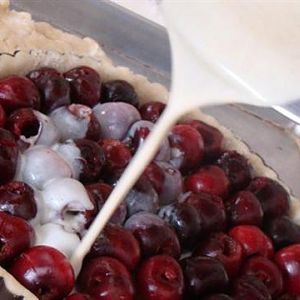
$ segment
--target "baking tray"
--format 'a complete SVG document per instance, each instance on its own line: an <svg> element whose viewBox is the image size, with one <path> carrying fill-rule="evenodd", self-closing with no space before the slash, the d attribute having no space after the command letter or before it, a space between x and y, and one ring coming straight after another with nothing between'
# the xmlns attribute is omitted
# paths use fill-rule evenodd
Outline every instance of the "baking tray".
<svg viewBox="0 0 300 300"><path fill-rule="evenodd" d="M168 87L170 83L171 64L170 59L170 48L167 34L164 28L108 1L87 0L11 0L12 7L17 10L30 12L35 19L46 21L64 30L83 36L89 36L98 41L115 63L127 66L137 73L145 75L152 81L159 82ZM300 131L300 125L271 108L260 108L242 105L223 105L202 109L212 115L222 124L229 128L238 136L248 144L250 148L264 159L265 163L276 171L280 177L291 189L294 195L300 198L300 155L299 147L300 143L297 135Z"/></svg>

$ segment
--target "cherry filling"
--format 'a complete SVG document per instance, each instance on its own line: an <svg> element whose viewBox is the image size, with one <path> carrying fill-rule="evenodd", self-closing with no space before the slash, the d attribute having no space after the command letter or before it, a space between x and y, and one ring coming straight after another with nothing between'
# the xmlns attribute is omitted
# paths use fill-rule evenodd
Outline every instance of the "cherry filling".
<svg viewBox="0 0 300 300"><path fill-rule="evenodd" d="M62 74L53 68L45 67L29 72L26 77L12 76L0 80L0 263L23 285L43 300L125 300L129 299L150 300L231 300L267 300L271 299L294 300L300 298L300 227L287 216L289 209L289 194L277 181L264 177L252 177L253 170L247 157L235 151L224 149L224 138L220 130L199 120L186 120L174 126L157 153L96 240L85 259L76 284L73 271L68 259L109 197L113 188L139 147L146 139L165 108L165 104L155 101L140 105L137 92L131 84L123 80L102 81L98 73L90 67L79 66Z"/></svg>

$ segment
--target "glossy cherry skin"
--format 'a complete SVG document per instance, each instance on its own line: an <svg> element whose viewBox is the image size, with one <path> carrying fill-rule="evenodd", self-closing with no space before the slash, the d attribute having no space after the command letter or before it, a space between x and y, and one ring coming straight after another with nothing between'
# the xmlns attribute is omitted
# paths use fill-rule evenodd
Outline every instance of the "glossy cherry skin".
<svg viewBox="0 0 300 300"><path fill-rule="evenodd" d="M0 103L6 112L11 112L14 110L25 107L31 107L38 110L40 107L40 96L38 90L32 81L25 77L19 76L10 76L0 80Z"/></svg>
<svg viewBox="0 0 300 300"><path fill-rule="evenodd" d="M140 259L140 248L138 242L131 232L118 225L114 224L107 224L105 228L97 238L92 247L88 255L90 257L110 256L115 258L122 262L129 270L134 270L138 263Z"/></svg>
<svg viewBox="0 0 300 300"><path fill-rule="evenodd" d="M150 213L144 212L139 212L128 219L125 223L125 228L130 230L138 241L140 245L141 251L143 257L147 257L162 254L170 256L177 258L180 256L180 244L177 236L173 229L163 220L156 215Z"/></svg>
<svg viewBox="0 0 300 300"><path fill-rule="evenodd" d="M220 231L225 231L226 227L226 215L224 206L223 201L220 197L205 193L200 193L196 194L191 192L188 192L179 197L179 202L187 203L195 207L199 215L202 222L202 231L203 235L213 232Z"/></svg>
<svg viewBox="0 0 300 300"><path fill-rule="evenodd" d="M226 234L222 233L215 233L210 236L207 240L203 240L196 248L193 255L196 256L207 256L215 258L219 260L224 266L230 279L236 276L240 268L242 262L243 256L243 250L241 244Z"/></svg>
<svg viewBox="0 0 300 300"><path fill-rule="evenodd" d="M274 253L272 241L261 231L258 227L250 225L241 225L234 227L230 230L228 234L234 239L240 242L243 248L243 253L246 257L256 255L260 255L268 258L272 257Z"/></svg>
<svg viewBox="0 0 300 300"><path fill-rule="evenodd" d="M5 126L6 120L7 118L6 113L1 104L0 106L0 128Z"/></svg>
<svg viewBox="0 0 300 300"><path fill-rule="evenodd" d="M300 244L300 226L292 221L290 218L285 216L271 220L265 224L264 229L267 234L272 240L274 244L275 248L279 249L293 244Z"/></svg>
<svg viewBox="0 0 300 300"><path fill-rule="evenodd" d="M65 298L65 300L92 300L89 295L80 293L76 293L71 295L70 295Z"/></svg>
<svg viewBox="0 0 300 300"><path fill-rule="evenodd" d="M195 193L203 192L219 196L223 198L227 196L229 189L229 185L230 183L225 173L220 167L212 165L207 166L203 167L191 175L187 177L184 184L187 191L191 191Z"/></svg>
<svg viewBox="0 0 300 300"><path fill-rule="evenodd" d="M300 295L300 244L295 244L290 246L280 249L275 255L274 259L277 265L280 269L283 275L284 281L284 285L287 292L293 295Z"/></svg>
<svg viewBox="0 0 300 300"><path fill-rule="evenodd" d="M144 177L150 182L157 193L159 194L161 193L163 189L163 185L165 178L165 174L161 167L156 163L155 162L151 162L146 168L143 174Z"/></svg>
<svg viewBox="0 0 300 300"><path fill-rule="evenodd" d="M204 159L207 161L211 161L213 160L220 155L223 145L223 141L224 139L222 134L218 129L198 120L190 120L185 122L185 124L188 124L196 129L201 135L203 139L204 145Z"/></svg>
<svg viewBox="0 0 300 300"><path fill-rule="evenodd" d="M162 207L159 211L158 215L170 224L176 232L182 247L184 248L188 248L194 245L197 241L201 232L202 228L202 221L196 209L191 205L187 203L174 203L167 206Z"/></svg>
<svg viewBox="0 0 300 300"><path fill-rule="evenodd" d="M185 279L185 285L187 293L192 297L204 296L210 293L216 292L220 292L224 291L227 287L228 283L228 276L223 265L219 261L215 259L210 257L199 256L197 257L188 258L182 261L182 266Z"/></svg>
<svg viewBox="0 0 300 300"><path fill-rule="evenodd" d="M139 290L140 297L144 300L181 300L183 295L184 287L184 280L182 271L180 266L175 259L169 256L163 255L154 256L144 261L141 267L138 272L137 277L137 283Z"/></svg>
<svg viewBox="0 0 300 300"><path fill-rule="evenodd" d="M281 272L274 262L264 257L260 256L255 256L249 258L244 265L242 269L241 274L246 275L252 275L256 277L265 284L268 290L272 297L277 297L282 293L283 289L283 280Z"/></svg>
<svg viewBox="0 0 300 300"><path fill-rule="evenodd" d="M2 184L11 180L12 180L15 174L17 165L18 153L18 147L15 139L13 135L9 131L2 128L0 128L0 171L1 169L0 176L0 184Z"/></svg>
<svg viewBox="0 0 300 300"><path fill-rule="evenodd" d="M251 180L250 167L246 158L237 152L235 151L225 151L218 160L217 163L224 171L230 182L231 191L239 190L245 188Z"/></svg>
<svg viewBox="0 0 300 300"><path fill-rule="evenodd" d="M109 172L111 174L117 173L124 169L128 164L132 157L131 151L127 145L118 140L112 139L105 139L99 141L99 144L102 148L104 153L105 159L105 166L104 164L105 171Z"/></svg>
<svg viewBox="0 0 300 300"><path fill-rule="evenodd" d="M41 111L48 113L57 108L61 106L70 104L70 89L69 84L60 73L56 70L52 68L46 67L42 67L42 68L29 72L26 76L33 81L39 90L41 97Z"/></svg>
<svg viewBox="0 0 300 300"><path fill-rule="evenodd" d="M2 265L9 262L31 246L34 240L34 233L33 229L30 224L23 219L18 217L13 216L3 212L0 212L0 247L1 245L0 254L0 264Z"/></svg>
<svg viewBox="0 0 300 300"><path fill-rule="evenodd" d="M248 190L255 194L255 195L259 200L261 202L264 213L266 217L271 217L271 218L283 216L288 214L290 197L286 190L278 183L270 178L262 177L255 177L250 183L247 189Z"/></svg>
<svg viewBox="0 0 300 300"><path fill-rule="evenodd" d="M92 259L85 262L82 268L78 278L78 284L79 290L90 295L93 299L102 300L108 300L119 299L130 300L134 298L134 289L131 277L127 269L121 262L114 258L106 256L101 257Z"/></svg>
<svg viewBox="0 0 300 300"><path fill-rule="evenodd" d="M142 105L139 110L142 118L144 120L150 121L154 123L157 121L164 110L166 106L165 104L160 102L154 101L150 102L148 102Z"/></svg>
<svg viewBox="0 0 300 300"><path fill-rule="evenodd" d="M132 85L127 82L128 81L120 80L112 80L110 81L104 82L102 86L101 97L101 101L102 103L109 102L125 102L134 106L138 107L139 105L138 97Z"/></svg>
<svg viewBox="0 0 300 300"><path fill-rule="evenodd" d="M83 182L89 182L94 181L98 179L103 166L105 161L105 158L103 150L96 142L90 140L84 139L77 139L73 141L80 150L83 166L80 176L80 180Z"/></svg>
<svg viewBox="0 0 300 300"><path fill-rule="evenodd" d="M86 105L92 107L98 103L100 99L101 91L101 79L98 73L93 69L89 67L85 66L81 66L70 70L65 73L64 74L65 79L69 82L70 86L70 93L71 99L73 103L78 103Z"/></svg>
<svg viewBox="0 0 300 300"><path fill-rule="evenodd" d="M18 138L22 135L26 137L27 138L37 135L39 131L40 125L40 123L34 112L31 108L21 108L21 109L14 111L8 118L6 127Z"/></svg>
<svg viewBox="0 0 300 300"><path fill-rule="evenodd" d="M259 280L254 276L248 275L237 278L233 286L233 295L232 295L235 300L271 300L272 298L266 286Z"/></svg>
<svg viewBox="0 0 300 300"><path fill-rule="evenodd" d="M57 250L48 246L35 246L20 255L13 263L9 270L12 275L24 286L37 296L40 300L60 300L69 294L74 287L75 279L74 272L71 265L65 256Z"/></svg>
<svg viewBox="0 0 300 300"><path fill-rule="evenodd" d="M4 185L0 186L0 211L8 213L15 216L21 217L27 220L33 219L37 212L37 207L34 196L34 191L30 186L25 183L16 181L12 181Z"/></svg>
<svg viewBox="0 0 300 300"><path fill-rule="evenodd" d="M175 125L169 134L169 138L171 149L171 158L170 163L174 166L182 171L187 171L198 168L203 158L204 145L202 137L200 133L190 125L180 124L182 125Z"/></svg>
<svg viewBox="0 0 300 300"><path fill-rule="evenodd" d="M89 184L85 186L93 202L96 206L96 214L102 208L105 202L113 189L111 185L104 183L102 183L98 182L100 183ZM120 224L122 224L125 220L127 214L127 210L126 205L123 201L114 213L110 220L111 223Z"/></svg>
<svg viewBox="0 0 300 300"><path fill-rule="evenodd" d="M263 210L261 205L259 201L254 194L248 191L240 191L225 202L228 223L232 226L239 225L252 225L261 226L263 219Z"/></svg>

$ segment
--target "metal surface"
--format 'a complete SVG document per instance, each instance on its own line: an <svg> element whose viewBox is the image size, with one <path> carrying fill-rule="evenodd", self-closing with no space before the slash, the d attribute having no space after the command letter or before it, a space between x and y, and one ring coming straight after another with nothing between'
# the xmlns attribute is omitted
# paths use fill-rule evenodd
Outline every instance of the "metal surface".
<svg viewBox="0 0 300 300"><path fill-rule="evenodd" d="M116 64L126 65L136 72L146 75L151 81L156 81L168 86L170 81L170 55L168 38L165 29L126 10L119 6L106 1L92 0L11 0L12 6L16 9L30 12L36 20L43 20L67 31L91 37L98 41ZM260 155L268 165L277 171L283 181L289 185L296 196L300 197L300 162L299 147L295 139L292 135L292 129L300 133L299 127L291 120L273 109L244 106L230 106L206 108L205 111L216 117L222 124L229 128L249 145L251 149ZM299 109L298 105L293 105L294 112ZM289 112L294 113L289 108Z"/></svg>

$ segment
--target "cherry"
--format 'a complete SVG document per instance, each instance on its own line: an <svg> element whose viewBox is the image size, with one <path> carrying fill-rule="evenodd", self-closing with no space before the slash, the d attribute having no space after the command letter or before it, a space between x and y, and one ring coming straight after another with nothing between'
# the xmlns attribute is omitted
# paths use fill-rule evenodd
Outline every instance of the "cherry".
<svg viewBox="0 0 300 300"><path fill-rule="evenodd" d="M247 276L243 276L236 279L234 283L233 290L233 296L235 300L271 300L272 298L266 286L259 280L254 276L248 275Z"/></svg>
<svg viewBox="0 0 300 300"><path fill-rule="evenodd" d="M90 197L97 208L96 213L100 211L111 192L113 188L109 184L103 183L95 183L93 184L89 184L85 186L88 192ZM126 205L123 201L114 213L110 220L111 223L122 224L125 220L127 213Z"/></svg>
<svg viewBox="0 0 300 300"><path fill-rule="evenodd" d="M138 272L137 276L137 280L140 294L143 300L181 300L183 295L184 285L184 280L182 271L180 266L175 259L169 256L163 255L154 256L144 261L141 267Z"/></svg>
<svg viewBox="0 0 300 300"><path fill-rule="evenodd" d="M150 121L154 123L157 121L164 110L166 106L165 104L160 102L154 101L150 102L148 102L142 105L139 110L142 118L143 120L147 120Z"/></svg>
<svg viewBox="0 0 300 300"><path fill-rule="evenodd" d="M15 216L21 217L27 220L33 219L36 215L37 211L37 207L34 196L34 191L30 186L25 183L16 181L12 181L4 185L0 186L0 211L6 212L11 214Z"/></svg>
<svg viewBox="0 0 300 300"><path fill-rule="evenodd" d="M132 157L131 152L128 146L118 140L110 139L104 139L99 142L99 144L102 148L104 152L105 159L105 163L104 167L106 171L112 174L119 171L123 170L128 164Z"/></svg>
<svg viewBox="0 0 300 300"><path fill-rule="evenodd" d="M227 219L231 226L240 225L254 225L259 226L262 224L263 216L263 210L261 205L259 201L253 193L246 191L241 191L236 194L226 201L225 206L226 204Z"/></svg>
<svg viewBox="0 0 300 300"><path fill-rule="evenodd" d="M207 161L211 161L213 160L220 155L223 145L223 139L224 139L222 134L218 129L198 120L190 120L185 122L185 124L188 124L196 129L201 135L203 139L204 145L204 159Z"/></svg>
<svg viewBox="0 0 300 300"><path fill-rule="evenodd" d="M101 101L102 103L107 102L125 102L134 106L138 107L139 105L138 97L132 85L127 82L128 81L120 80L112 80L110 81L104 82L102 86L101 97Z"/></svg>
<svg viewBox="0 0 300 300"><path fill-rule="evenodd" d="M40 97L39 92L32 81L25 77L19 76L10 76L0 80L0 103L6 112L11 112L14 110L25 107L31 107L38 110L40 106Z"/></svg>
<svg viewBox="0 0 300 300"><path fill-rule="evenodd" d="M205 192L211 194L222 197L223 198L227 196L229 188L229 181L225 173L220 167L212 165L207 166L203 167L191 175L186 177L185 184L185 190L190 191L197 193L201 192Z"/></svg>
<svg viewBox="0 0 300 300"><path fill-rule="evenodd" d="M1 169L0 176L0 184L2 184L11 180L12 180L15 174L17 165L18 155L18 147L15 139L13 135L9 131L2 128L0 128L0 171Z"/></svg>
<svg viewBox="0 0 300 300"><path fill-rule="evenodd" d="M157 163L153 162L151 162L146 168L143 174L146 178L152 185L155 190L158 194L162 193L163 189L163 185L165 180L165 174L163 170Z"/></svg>
<svg viewBox="0 0 300 300"><path fill-rule="evenodd" d="M71 295L70 295L65 298L65 300L92 300L89 295L80 293L76 293Z"/></svg>
<svg viewBox="0 0 300 300"><path fill-rule="evenodd" d="M170 163L174 166L182 171L188 171L199 167L203 157L204 146L202 137L200 133L190 125L175 125L169 134L169 138L171 149L171 158Z"/></svg>
<svg viewBox="0 0 300 300"><path fill-rule="evenodd" d="M26 76L33 81L39 90L41 97L41 111L48 113L57 108L61 106L70 104L70 88L68 83L60 73L56 70L52 68L46 67L42 67L42 68L29 72Z"/></svg>
<svg viewBox="0 0 300 300"><path fill-rule="evenodd" d="M27 138L37 135L39 131L40 127L40 123L34 112L31 108L21 108L21 109L14 111L9 117L7 121L7 126L6 126L18 139L20 136L24 136Z"/></svg>
<svg viewBox="0 0 300 300"><path fill-rule="evenodd" d="M54 248L47 246L35 246L20 255L14 262L10 268L9 271L21 284L32 292L41 300L58 300L63 298L69 294L74 287L75 279L73 270L71 265L63 254Z"/></svg>
<svg viewBox="0 0 300 300"><path fill-rule="evenodd" d="M107 224L102 233L98 236L91 249L89 255L89 257L109 256L117 259L123 263L129 270L134 270L140 259L140 250L138 242L130 231L125 229L118 225L114 224Z"/></svg>
<svg viewBox="0 0 300 300"><path fill-rule="evenodd" d="M180 245L176 234L168 224L163 220L156 215L150 213L144 212L139 212L128 219L125 224L125 228L130 230L139 242L142 254L145 257L161 254L168 255L177 258L180 256Z"/></svg>
<svg viewBox="0 0 300 300"><path fill-rule="evenodd" d="M101 80L99 74L93 69L89 67L85 66L81 66L70 70L65 73L64 74L65 79L69 82L70 86L70 93L71 99L73 103L78 103L86 105L92 107L98 103L100 98L101 86Z"/></svg>
<svg viewBox="0 0 300 300"><path fill-rule="evenodd" d="M229 296L224 294L213 294L209 296L204 298L203 300L232 300L234 299Z"/></svg>
<svg viewBox="0 0 300 300"><path fill-rule="evenodd" d="M263 177L255 177L250 183L247 189L251 192L254 193L261 203L265 216L273 218L288 214L289 208L289 203L290 197L286 190L277 182L269 178Z"/></svg>
<svg viewBox="0 0 300 300"><path fill-rule="evenodd" d="M90 140L84 139L76 139L74 141L77 147L80 149L82 162L83 164L83 168L80 175L80 180L83 182L88 182L93 181L99 178L100 174L101 171L105 161L104 153L101 147L95 142Z"/></svg>
<svg viewBox="0 0 300 300"><path fill-rule="evenodd" d="M0 106L0 128L5 126L6 120L7 119L5 111L2 106L1 104Z"/></svg>
<svg viewBox="0 0 300 300"><path fill-rule="evenodd" d="M213 258L209 257L203 257L199 256L197 257L188 258L182 261L183 273L184 273L186 290L189 295L193 297L205 296L206 295L213 292L221 292L225 290L228 284L228 276L222 264L217 260Z"/></svg>
<svg viewBox="0 0 300 300"><path fill-rule="evenodd" d="M250 225L241 225L234 227L230 230L228 234L234 239L240 242L243 248L243 252L245 256L260 255L266 257L271 258L274 254L272 242L258 227Z"/></svg>
<svg viewBox="0 0 300 300"><path fill-rule="evenodd" d="M264 228L264 229L267 234L272 240L274 244L274 245L277 249L288 246L294 244L300 243L300 226L292 221L292 220L285 216L282 217L270 220L266 224Z"/></svg>
<svg viewBox="0 0 300 300"><path fill-rule="evenodd" d="M283 290L283 280L282 275L279 269L275 263L264 257L259 256L255 256L249 258L244 265L241 273L244 275L252 275L256 277L264 283L272 297L276 297L276 296L280 295Z"/></svg>
<svg viewBox="0 0 300 300"><path fill-rule="evenodd" d="M281 271L283 275L284 281L284 285L287 292L293 295L300 295L300 244L296 244L280 249L275 255L275 261Z"/></svg>
<svg viewBox="0 0 300 300"><path fill-rule="evenodd" d="M1 211L0 213L0 263L5 264L17 256L30 247L33 242L34 238L34 232L31 226L24 219L10 215Z"/></svg>
<svg viewBox="0 0 300 300"><path fill-rule="evenodd" d="M159 212L159 216L166 221L173 227L176 232L180 242L183 248L192 246L196 243L201 231L202 227L202 221L196 209L191 205L187 203L174 203L167 206L162 207Z"/></svg>
<svg viewBox="0 0 300 300"><path fill-rule="evenodd" d="M224 231L226 227L226 216L223 201L220 197L212 195L205 193L200 193L196 194L191 192L188 192L179 197L179 202L187 203L195 207L202 221L202 232L207 234L208 233L218 231Z"/></svg>
<svg viewBox="0 0 300 300"><path fill-rule="evenodd" d="M116 259L111 257L103 256L104 257L94 258L85 262L82 268L78 278L78 284L79 290L90 295L92 298L104 300L120 299L129 300L133 299L134 293L134 289L131 277L127 269L121 262Z"/></svg>
<svg viewBox="0 0 300 300"><path fill-rule="evenodd" d="M242 262L243 250L241 244L237 241L226 234L222 233L216 233L211 235L208 239L201 242L196 248L193 254L195 256L207 256L215 258L219 260L224 266L228 274L229 278L235 277L239 270Z"/></svg>

